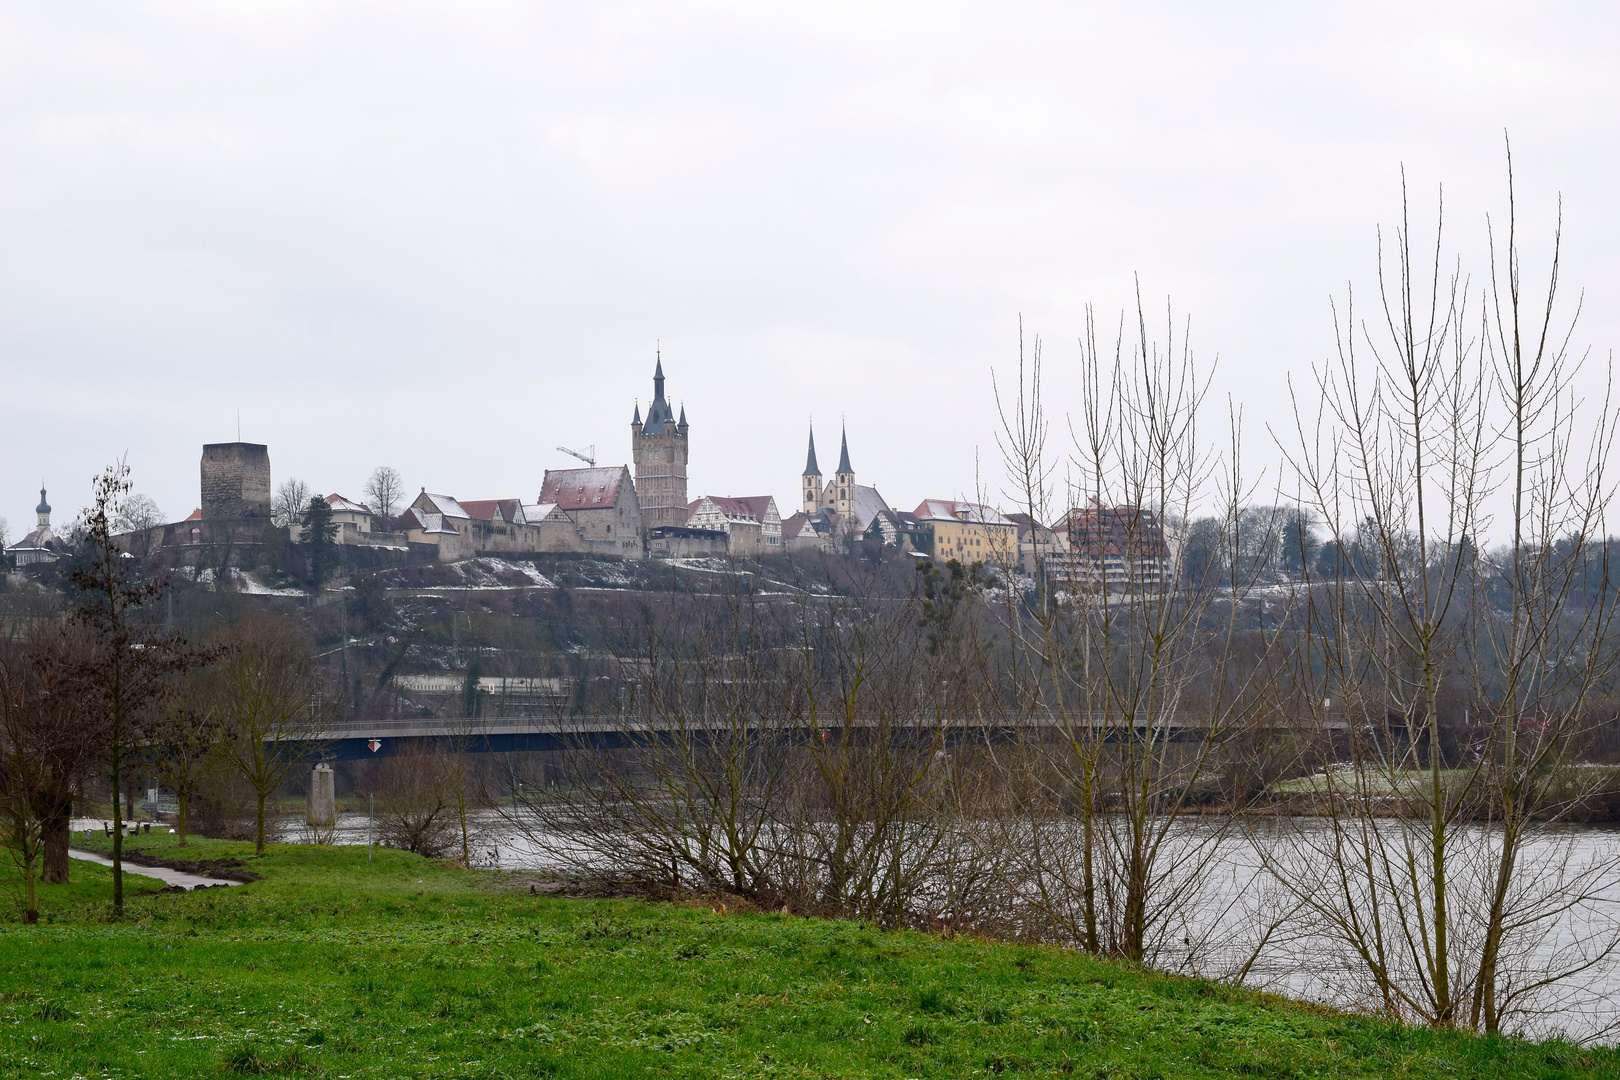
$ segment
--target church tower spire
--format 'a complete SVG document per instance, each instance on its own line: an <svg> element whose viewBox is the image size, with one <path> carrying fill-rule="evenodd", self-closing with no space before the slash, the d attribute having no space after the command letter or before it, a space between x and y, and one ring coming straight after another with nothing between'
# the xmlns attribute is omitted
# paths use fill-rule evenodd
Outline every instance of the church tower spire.
<svg viewBox="0 0 1620 1080"><path fill-rule="evenodd" d="M834 477L833 492L833 509L842 516L848 517L853 511L855 482L855 474L850 462L847 441L847 427L842 433L841 457Z"/></svg>
<svg viewBox="0 0 1620 1080"><path fill-rule="evenodd" d="M821 507L822 475L816 457L812 424L810 431L807 462L802 478L804 514L808 515L813 514Z"/></svg>

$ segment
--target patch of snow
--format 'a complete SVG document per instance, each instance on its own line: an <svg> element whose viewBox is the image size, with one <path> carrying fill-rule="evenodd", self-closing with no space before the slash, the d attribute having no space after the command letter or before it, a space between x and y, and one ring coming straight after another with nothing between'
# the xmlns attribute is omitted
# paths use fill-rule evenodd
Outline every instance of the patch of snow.
<svg viewBox="0 0 1620 1080"><path fill-rule="evenodd" d="M724 559L709 557L707 558L673 558L666 560L668 565L690 570L713 573L724 573L731 572L734 568L730 562ZM750 574L750 571L737 570L738 573Z"/></svg>
<svg viewBox="0 0 1620 1080"><path fill-rule="evenodd" d="M265 585L249 574L235 568L229 568L229 574L238 591L250 595L301 597L305 595L303 590L295 588L273 588Z"/></svg>

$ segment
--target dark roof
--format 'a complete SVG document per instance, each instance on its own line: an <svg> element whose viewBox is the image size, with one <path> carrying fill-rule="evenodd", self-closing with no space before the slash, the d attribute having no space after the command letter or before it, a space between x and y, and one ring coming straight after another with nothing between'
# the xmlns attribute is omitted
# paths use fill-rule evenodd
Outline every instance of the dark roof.
<svg viewBox="0 0 1620 1080"><path fill-rule="evenodd" d="M815 476L819 477L821 474L816 458L813 433L812 427L809 437L809 446L807 462L803 476Z"/></svg>
<svg viewBox="0 0 1620 1080"><path fill-rule="evenodd" d="M42 484L40 502L36 509L36 514L47 514L51 513L51 508L46 499L46 489Z"/></svg>
<svg viewBox="0 0 1620 1080"><path fill-rule="evenodd" d="M782 522L782 536L786 541L804 534L806 530L818 535L837 535L842 519L836 512L821 508L811 514L796 513Z"/></svg>
<svg viewBox="0 0 1620 1080"><path fill-rule="evenodd" d="M641 425L641 417L639 407L639 402L638 400L635 410L632 423L636 425Z"/></svg>
<svg viewBox="0 0 1620 1080"><path fill-rule="evenodd" d="M847 445L847 430L843 432L840 462L838 468L838 473L854 473L850 463Z"/></svg>
<svg viewBox="0 0 1620 1080"><path fill-rule="evenodd" d="M664 383L665 377L662 371L660 355L656 363L654 380L655 392L654 399L650 406L643 429L643 434L664 434L667 426L674 425L674 416L664 396Z"/></svg>
<svg viewBox="0 0 1620 1080"><path fill-rule="evenodd" d="M678 426L684 428L688 426L686 416L684 410L684 402L683 404L679 419Z"/></svg>

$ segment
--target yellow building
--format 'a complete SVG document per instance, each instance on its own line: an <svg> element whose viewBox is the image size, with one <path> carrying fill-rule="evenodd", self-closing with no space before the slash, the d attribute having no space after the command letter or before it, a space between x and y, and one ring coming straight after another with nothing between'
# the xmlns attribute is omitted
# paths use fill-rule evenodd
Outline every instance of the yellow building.
<svg viewBox="0 0 1620 1080"><path fill-rule="evenodd" d="M1016 565L1018 557L1018 525L993 509L982 505L948 500L929 499L920 504L913 513L919 524L931 532L930 554L938 561L956 560L969 565L980 562L1008 569Z"/></svg>

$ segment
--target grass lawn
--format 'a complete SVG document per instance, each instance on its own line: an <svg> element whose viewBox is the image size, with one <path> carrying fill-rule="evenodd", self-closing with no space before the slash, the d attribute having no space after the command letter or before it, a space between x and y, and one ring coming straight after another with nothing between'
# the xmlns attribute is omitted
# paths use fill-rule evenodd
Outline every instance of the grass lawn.
<svg viewBox="0 0 1620 1080"><path fill-rule="evenodd" d="M166 895L136 878L124 920L109 919L110 871L76 861L70 886L42 886L43 923L30 929L17 922L15 871L0 872L0 1077L292 1075L318 1077L954 1077L984 1074L1101 1077L1620 1077L1620 1052L1480 1039L1349 1017L1194 980L1164 976L1055 949L992 944L771 914L722 916L705 908L533 896L510 876L470 873L381 848L370 866L364 849L279 846L255 860L250 845L194 840L187 858L242 857L263 880L228 890ZM172 836L134 839L134 849L174 855Z"/></svg>

